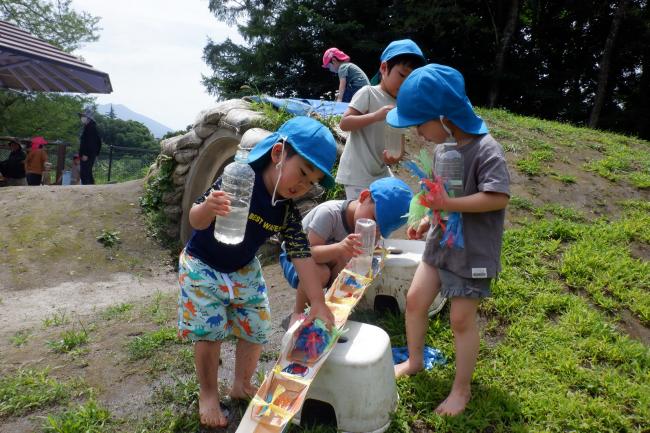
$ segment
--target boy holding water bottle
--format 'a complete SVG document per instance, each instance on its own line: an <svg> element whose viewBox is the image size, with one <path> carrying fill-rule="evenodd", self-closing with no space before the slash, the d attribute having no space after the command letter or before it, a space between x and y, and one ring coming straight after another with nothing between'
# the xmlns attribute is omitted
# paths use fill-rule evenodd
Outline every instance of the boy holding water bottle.
<svg viewBox="0 0 650 433"><path fill-rule="evenodd" d="M386 113L393 108L402 82L415 69L424 65L425 59L421 49L410 38L391 42L380 56L380 66L381 82L375 86L364 86L354 95L340 122L340 129L350 132L340 160L336 178L337 183L344 184L347 200L357 199L361 191L366 188L374 181L380 178L390 176L387 164L394 164L401 159L402 153L390 154L386 151L385 122Z"/></svg>
<svg viewBox="0 0 650 433"><path fill-rule="evenodd" d="M379 232L384 238L388 238L391 233L406 223L409 205L413 195L407 184L401 180L394 177L386 177L375 181L367 188L361 191L359 198L354 200L331 200L320 204L310 211L302 220L302 227L307 234L313 258L318 268L318 276L322 287L327 287L352 258L360 255L359 235L355 233L355 223L364 217L375 221ZM305 309L308 300L302 283L290 258L284 250L280 253L280 261L285 277L291 286L297 289L296 302L291 322L292 324Z"/></svg>
<svg viewBox="0 0 650 433"><path fill-rule="evenodd" d="M277 132L257 143L248 156L248 163L255 173L254 183L243 241L236 245L222 243L216 240L214 234L215 219L227 215L231 210L229 198L220 188L221 178L217 180L209 190L196 201L189 214L189 221L194 230L179 259L179 282L180 288L178 312L179 335L195 342L195 364L200 388L199 409L201 423L208 427L227 427L227 414L220 404L218 389L218 371L221 342L231 334L237 338L235 374L230 396L235 399L248 399L257 391L250 382L262 350L270 334L270 312L266 285L262 275L260 264L255 255L258 249L268 238L277 233L283 236L287 252L304 284L304 293L312 305L310 320L319 318L331 327L334 319L324 300L318 275L318 269L311 255L307 238L302 229L300 215L292 199L302 196L317 182L327 188L335 184L330 172L336 158L336 144L330 131L316 120L305 117L296 117L284 123Z"/></svg>
<svg viewBox="0 0 650 433"><path fill-rule="evenodd" d="M430 64L415 71L404 81L397 99L397 107L389 112L386 118L388 124L397 128L416 127L419 135L431 143L456 142L457 151L463 155L463 175L462 196L450 198L443 188L439 195L432 198L431 205L436 210L461 213L464 239L464 248L452 247L441 241L444 229L439 225L432 227L427 218L423 219L417 228L409 228L409 238L419 239L428 231L424 252L407 294L406 317L406 329L409 360L395 366L396 377L414 374L423 369L423 351L428 322L428 309L439 292L451 300L450 320L456 349L456 372L451 391L446 399L437 406L436 412L441 415L456 415L463 412L471 397L471 380L479 351L479 333L476 321L477 309L480 299L490 296L490 285L500 270L500 256L504 224L505 208L509 200L509 175L503 150L490 134L484 121L475 113L466 95L463 76L455 69L444 65Z"/></svg>

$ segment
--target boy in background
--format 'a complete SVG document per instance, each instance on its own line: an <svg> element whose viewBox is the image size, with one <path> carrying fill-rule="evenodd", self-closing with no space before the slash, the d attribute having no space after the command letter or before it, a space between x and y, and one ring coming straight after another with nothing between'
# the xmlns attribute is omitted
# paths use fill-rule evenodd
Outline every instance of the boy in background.
<svg viewBox="0 0 650 433"><path fill-rule="evenodd" d="M444 192L432 202L435 210L462 213L464 244L462 249L441 246L442 231L439 225L432 227L427 218L423 219L417 228L409 228L409 238L419 239L428 231L424 252L407 294L405 321L409 356L408 360L395 366L396 377L414 374L423 369L423 351L428 322L428 309L439 292L451 300L450 320L456 351L456 372L451 391L446 399L438 405L435 411L441 415L456 415L463 412L471 396L471 381L478 355L480 338L476 318L480 299L490 296L490 285L501 269L500 260L505 211L510 195L509 188L510 178L504 154L500 145L489 133L485 123L474 111L466 95L463 76L456 70L444 65L430 64L413 72L404 82L397 100L397 107L389 112L385 120L396 128L417 127L417 133L432 143L455 142L464 162L463 196L451 198Z"/></svg>
<svg viewBox="0 0 650 433"><path fill-rule="evenodd" d="M210 427L227 427L228 420L220 405L218 386L218 373L221 342L231 334L237 338L235 374L230 396L235 399L249 399L257 391L250 382L260 356L263 344L267 342L270 332L270 313L267 289L256 253L258 249L268 238L277 233L282 235L287 246L287 253L304 283L305 293L312 305L310 320L319 318L331 327L334 321L333 315L325 303L316 265L312 259L307 238L302 229L300 215L292 199L301 197L317 182L328 188L335 184L330 172L336 158L336 144L330 131L316 120L305 117L295 117L284 123L276 132L258 143L249 154L248 163L256 173L244 239L240 244L228 245L218 242L214 236L215 218L226 215L231 211L229 197L220 189L221 177L195 203L189 212L189 221L194 230L179 259L179 278L178 325L180 338L188 338L195 342L195 362L199 387L199 410L201 424Z"/></svg>
<svg viewBox="0 0 650 433"><path fill-rule="evenodd" d="M384 238L388 238L392 232L406 223L406 217L413 194L406 183L394 177L386 177L373 182L368 189L362 191L358 199L352 200L331 200L320 204L310 211L302 220L302 226L308 237L312 256L318 267L318 276L322 287L327 287L352 258L360 254L359 234L355 234L355 222L361 218L368 218L376 221L379 232ZM280 256L280 261L285 277L292 287L297 289L296 302L290 323L294 322L305 309L308 300L304 289L291 260L283 249Z"/></svg>
<svg viewBox="0 0 650 433"><path fill-rule="evenodd" d="M339 163L336 181L344 185L347 199L356 199L362 190L366 188L375 180L391 175L387 165L398 162L402 155L396 158L389 156L385 151L385 114L394 107L400 87L407 76L415 69L424 65L425 59L421 49L410 39L391 42L381 55L380 72L382 78L380 84L375 86L365 86L355 94L341 120L340 129L350 132Z"/></svg>

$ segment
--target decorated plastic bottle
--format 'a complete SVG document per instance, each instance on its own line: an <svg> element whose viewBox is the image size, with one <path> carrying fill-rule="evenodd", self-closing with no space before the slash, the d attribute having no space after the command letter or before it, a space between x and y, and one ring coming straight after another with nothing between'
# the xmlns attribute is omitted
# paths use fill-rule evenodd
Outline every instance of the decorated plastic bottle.
<svg viewBox="0 0 650 433"><path fill-rule="evenodd" d="M362 218L357 220L355 227L355 233L359 234L362 252L359 256L352 258L350 268L352 271L364 276L368 274L372 265L372 258L374 253L376 237L376 223L372 219Z"/></svg>
<svg viewBox="0 0 650 433"><path fill-rule="evenodd" d="M220 242L226 244L238 244L242 242L244 238L250 205L251 197L255 179L255 174L252 168L248 165L247 160L249 151L240 147L235 156L235 161L226 166L222 175L222 181L221 190L228 194L231 204L231 212L226 216L217 216L215 221L214 236Z"/></svg>
<svg viewBox="0 0 650 433"><path fill-rule="evenodd" d="M457 149L457 142L439 144L436 148L434 160L434 171L435 175L442 178L449 197L460 197L464 195L463 181L464 167L463 155Z"/></svg>

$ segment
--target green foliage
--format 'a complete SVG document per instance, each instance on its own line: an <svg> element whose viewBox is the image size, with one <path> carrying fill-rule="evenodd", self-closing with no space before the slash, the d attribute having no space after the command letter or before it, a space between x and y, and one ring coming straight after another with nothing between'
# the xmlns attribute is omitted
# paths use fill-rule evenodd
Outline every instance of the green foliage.
<svg viewBox="0 0 650 433"><path fill-rule="evenodd" d="M23 330L16 332L11 338L11 343L15 346L19 347L25 344L26 344L27 341L31 334L28 330Z"/></svg>
<svg viewBox="0 0 650 433"><path fill-rule="evenodd" d="M134 304L130 303L122 303L117 305L111 306L102 312L101 315L104 320L113 320L119 318L123 318L128 313L133 310Z"/></svg>
<svg viewBox="0 0 650 433"><path fill-rule="evenodd" d="M173 191L174 187L172 180L172 176L176 163L174 159L165 155L160 154L155 162L159 168L147 177L144 184L143 194L140 198L140 205L144 213L148 231L155 237L170 246L174 245L176 241L172 239L165 233L164 229L168 224L168 219L162 210L164 205L162 198L165 193Z"/></svg>
<svg viewBox="0 0 650 433"><path fill-rule="evenodd" d="M50 316L45 318L42 323L44 328L48 328L54 326L61 326L69 323L70 319L67 314L65 310L60 310L55 312Z"/></svg>
<svg viewBox="0 0 650 433"><path fill-rule="evenodd" d="M72 0L22 0L18 1L12 0L0 0L0 19L8 21L27 31L33 35L51 44L68 52L74 51L85 43L93 42L99 39L99 17L95 17L84 11L78 12L71 8Z"/></svg>
<svg viewBox="0 0 650 433"><path fill-rule="evenodd" d="M106 427L111 424L111 416L109 411L99 405L94 400L90 400L85 403L74 408L71 408L59 415L53 416L48 416L44 424L44 431L48 433L102 433L106 432Z"/></svg>
<svg viewBox="0 0 650 433"><path fill-rule="evenodd" d="M93 100L85 96L75 96L52 93L36 93L30 94L11 92L0 88L0 135L4 135L28 138L38 135L44 136L49 142L59 140L73 144L78 143L79 130L81 125L77 114L85 104L90 104Z"/></svg>
<svg viewBox="0 0 650 433"><path fill-rule="evenodd" d="M81 382L77 381L62 383L53 378L49 377L49 370L20 369L13 374L6 374L0 377L0 419L9 416L18 416L55 404L67 401L71 397L80 393Z"/></svg>
<svg viewBox="0 0 650 433"><path fill-rule="evenodd" d="M103 229L101 234L96 237L97 241L107 248L112 248L122 242L119 236L119 231Z"/></svg>
<svg viewBox="0 0 650 433"><path fill-rule="evenodd" d="M494 104L522 114L583 124L588 119L595 102L601 71L607 75L607 89L598 127L635 133L650 138L648 98L650 90L644 65L650 31L645 1L635 0L615 4L602 0L593 2L587 10L579 3L556 2L552 4L529 2L504 3L494 0L483 2L480 8L471 0L443 0L428 4L412 0L396 2L386 0L321 2L299 0L279 1L243 0L239 2L210 0L209 8L219 20L237 25L244 42L239 44L228 39L220 44L210 40L204 49L204 57L214 73L203 81L209 92L222 98L241 97L246 85L273 96L317 98L338 87L336 77L321 67L322 54L328 47L335 46L343 50L371 77L379 67L378 57L389 42L408 36L419 44L426 56L438 63L452 65L464 74L467 92L472 103L479 106ZM606 43L610 40L614 19L620 7L625 7L607 70L603 71L597 66L585 69L597 59L601 64ZM503 49L505 61L503 72L497 68L497 58ZM509 131L497 129L499 138ZM514 30L510 38L508 29L511 24Z"/></svg>
<svg viewBox="0 0 650 433"><path fill-rule="evenodd" d="M159 146L157 141L147 127L140 122L131 120L124 120L117 118L113 118L99 114L95 114L95 119L103 141L107 145L145 149L158 150Z"/></svg>
<svg viewBox="0 0 650 433"><path fill-rule="evenodd" d="M127 348L130 360L135 360L149 358L154 355L154 350L158 349L170 344L178 343L177 332L176 328L162 328L158 330L136 337L128 343Z"/></svg>
<svg viewBox="0 0 650 433"><path fill-rule="evenodd" d="M641 242L650 243L650 213L634 211L625 218L616 222L600 222L584 233L579 240L568 248L564 255L559 270L570 286L587 292L598 306L610 310L618 310L623 306L635 314L646 326L650 325L650 262L632 257L630 253L630 243L634 238Z"/></svg>
<svg viewBox="0 0 650 433"><path fill-rule="evenodd" d="M47 342L49 347L56 352L63 353L68 353L72 352L80 346L86 344L89 340L87 331L84 329L80 330L70 330L62 332L59 339Z"/></svg>

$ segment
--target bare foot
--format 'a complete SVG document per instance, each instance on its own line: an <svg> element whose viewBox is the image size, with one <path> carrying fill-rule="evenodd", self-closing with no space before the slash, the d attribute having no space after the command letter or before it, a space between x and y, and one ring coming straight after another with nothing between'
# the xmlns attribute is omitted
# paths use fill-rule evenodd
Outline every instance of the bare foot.
<svg viewBox="0 0 650 433"><path fill-rule="evenodd" d="M215 395L207 396L200 393L199 398L199 407L200 423L205 426L212 428L225 428L228 424L228 418L222 413L218 397Z"/></svg>
<svg viewBox="0 0 650 433"><path fill-rule="evenodd" d="M436 413L443 416L455 416L461 413L465 410L466 406L469 401L471 397L471 393L467 392L453 391L452 391L448 396L435 410Z"/></svg>
<svg viewBox="0 0 650 433"><path fill-rule="evenodd" d="M413 362L409 359L406 361L401 363L394 366L394 371L396 379L403 376L409 376L415 374L423 369L423 365Z"/></svg>
<svg viewBox="0 0 650 433"><path fill-rule="evenodd" d="M247 384L242 387L238 386L233 386L229 394L231 399L240 400L251 400L257 392L257 388L250 384Z"/></svg>

